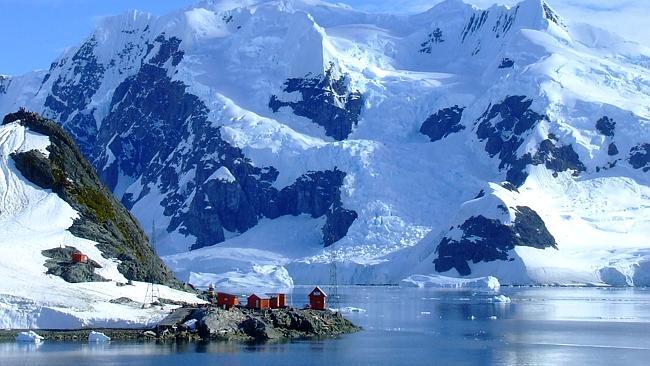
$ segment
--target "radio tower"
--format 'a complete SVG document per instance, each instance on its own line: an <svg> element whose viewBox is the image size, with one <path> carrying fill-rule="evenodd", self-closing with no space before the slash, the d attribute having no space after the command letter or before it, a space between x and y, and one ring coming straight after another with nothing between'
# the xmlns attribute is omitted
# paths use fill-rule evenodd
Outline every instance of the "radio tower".
<svg viewBox="0 0 650 366"><path fill-rule="evenodd" d="M152 221L151 244L153 255L149 259L148 268L149 266L149 282L147 286L144 302L142 308L144 308L149 304L154 304L160 296L159 290L153 281L154 275L153 277L154 259L157 254L156 252L155 233L155 221L156 220Z"/></svg>
<svg viewBox="0 0 650 366"><path fill-rule="evenodd" d="M329 256L330 262L330 271L329 296L328 300L331 308L338 308L339 304L338 286L337 263L336 264L338 257L336 251L332 248L330 248Z"/></svg>

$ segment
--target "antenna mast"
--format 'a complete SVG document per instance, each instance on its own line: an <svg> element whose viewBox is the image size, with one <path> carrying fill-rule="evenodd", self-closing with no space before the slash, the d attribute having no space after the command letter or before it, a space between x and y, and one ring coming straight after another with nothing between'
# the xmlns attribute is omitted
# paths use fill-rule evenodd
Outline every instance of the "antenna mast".
<svg viewBox="0 0 650 366"><path fill-rule="evenodd" d="M154 259L157 254L156 252L155 231L156 233L155 220L152 220L152 226L151 239L150 239L153 255L149 259L148 263L149 269L149 283L148 283L144 302L142 307L145 308L147 304L151 304L155 303L160 296L159 290L153 281L153 277Z"/></svg>
<svg viewBox="0 0 650 366"><path fill-rule="evenodd" d="M339 304L338 285L338 276L337 263L338 257L337 253L334 248L330 248L329 256L330 262L329 301L330 307L334 308L338 308Z"/></svg>

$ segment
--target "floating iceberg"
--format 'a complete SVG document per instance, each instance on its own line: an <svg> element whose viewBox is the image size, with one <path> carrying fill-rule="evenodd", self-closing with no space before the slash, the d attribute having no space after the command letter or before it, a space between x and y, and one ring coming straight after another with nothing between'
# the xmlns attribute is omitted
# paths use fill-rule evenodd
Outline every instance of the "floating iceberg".
<svg viewBox="0 0 650 366"><path fill-rule="evenodd" d="M91 331L89 335L88 340L90 342L98 342L96 343L104 342L108 342L112 339L111 338L100 332Z"/></svg>
<svg viewBox="0 0 650 366"><path fill-rule="evenodd" d="M33 331L29 331L27 332L23 332L19 333L16 337L16 341L19 342L39 343L43 341L44 338Z"/></svg>
<svg viewBox="0 0 650 366"><path fill-rule="evenodd" d="M500 288L500 284L497 278L491 276L469 279L462 279L442 276L433 274L435 275L413 275L406 278L401 281L400 285L406 287L429 288L445 288L468 289L479 289L496 291Z"/></svg>
<svg viewBox="0 0 650 366"><path fill-rule="evenodd" d="M495 296L490 299L490 302L499 303L511 303L511 299L508 297L504 295L497 295L499 296Z"/></svg>

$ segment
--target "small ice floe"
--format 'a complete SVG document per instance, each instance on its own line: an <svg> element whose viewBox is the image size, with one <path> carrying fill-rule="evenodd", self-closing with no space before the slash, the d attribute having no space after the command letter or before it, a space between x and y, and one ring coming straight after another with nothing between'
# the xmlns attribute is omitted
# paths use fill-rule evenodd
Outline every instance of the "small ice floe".
<svg viewBox="0 0 650 366"><path fill-rule="evenodd" d="M490 297L490 302L499 303L511 303L511 299L508 297L504 295L498 295L491 298Z"/></svg>
<svg viewBox="0 0 650 366"><path fill-rule="evenodd" d="M343 314L360 313L366 313L366 310L361 308L351 307L341 307L343 308L335 309L331 309L332 311L339 312Z"/></svg>
<svg viewBox="0 0 650 366"><path fill-rule="evenodd" d="M33 331L30 331L26 332L20 332L16 337L16 341L19 342L34 343L38 343L42 342L44 338Z"/></svg>
<svg viewBox="0 0 650 366"><path fill-rule="evenodd" d="M111 338L100 332L91 331L89 335L88 340L90 342L99 343L108 342L112 339Z"/></svg>
<svg viewBox="0 0 650 366"><path fill-rule="evenodd" d="M183 327L187 329L192 332L196 332L198 323L197 319L191 319L183 323Z"/></svg>

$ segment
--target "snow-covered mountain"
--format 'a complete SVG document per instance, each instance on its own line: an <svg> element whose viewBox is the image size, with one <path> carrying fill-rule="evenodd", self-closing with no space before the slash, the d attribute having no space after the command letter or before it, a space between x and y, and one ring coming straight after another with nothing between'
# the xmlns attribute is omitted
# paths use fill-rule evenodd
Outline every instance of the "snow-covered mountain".
<svg viewBox="0 0 650 366"><path fill-rule="evenodd" d="M74 141L56 123L44 120L35 114L23 111L7 115L0 129L0 247L0 328L24 329L29 328L62 329L88 327L126 327L153 324L169 312L158 307L141 308L144 302L163 299L190 302L201 302L194 295L180 291L182 285L152 251L144 234L135 220L101 183L93 168L82 156ZM78 250L89 256L86 263L73 263L72 254ZM149 281L167 285L157 285L155 293L147 295Z"/></svg>
<svg viewBox="0 0 650 366"><path fill-rule="evenodd" d="M105 19L85 42L53 62L49 71L1 79L0 113L25 106L60 122L75 138L114 193L142 223L157 222L161 232L156 233L165 261L184 279L196 283L287 285L328 281L331 260L338 261L338 278L345 283L395 283L412 274L441 273L448 276L496 276L504 283L603 283L621 285L650 284L650 179L650 50L588 25L568 22L542 0L526 0L511 8L496 5L482 11L459 0L449 0L417 15L370 14L320 1L250 1L247 6L209 0L162 17L135 12Z"/></svg>

